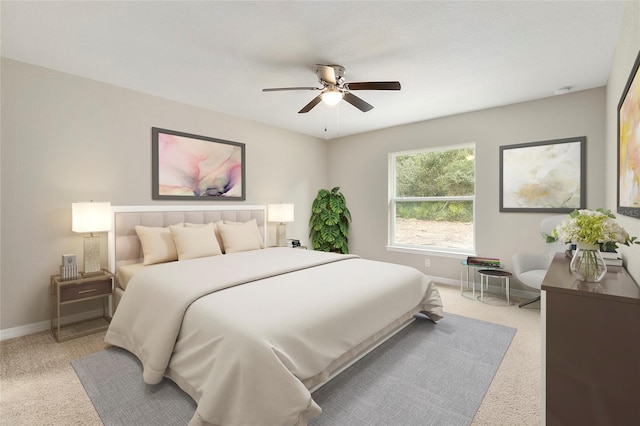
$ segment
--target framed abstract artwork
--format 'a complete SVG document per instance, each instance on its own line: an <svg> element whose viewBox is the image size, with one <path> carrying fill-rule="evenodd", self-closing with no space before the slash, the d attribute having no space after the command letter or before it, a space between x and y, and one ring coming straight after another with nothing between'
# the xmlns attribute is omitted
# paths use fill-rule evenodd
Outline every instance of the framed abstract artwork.
<svg viewBox="0 0 640 426"><path fill-rule="evenodd" d="M510 145L500 147L500 212L546 212L567 213L577 209L585 209L586 201L586 136L570 138Z"/></svg>
<svg viewBox="0 0 640 426"><path fill-rule="evenodd" d="M640 51L639 51L618 106L618 116L617 149L618 155L617 168L618 172L617 181L617 213L631 217L640 218Z"/></svg>
<svg viewBox="0 0 640 426"><path fill-rule="evenodd" d="M152 200L201 200L240 201L245 200L245 144L153 127L152 132Z"/></svg>

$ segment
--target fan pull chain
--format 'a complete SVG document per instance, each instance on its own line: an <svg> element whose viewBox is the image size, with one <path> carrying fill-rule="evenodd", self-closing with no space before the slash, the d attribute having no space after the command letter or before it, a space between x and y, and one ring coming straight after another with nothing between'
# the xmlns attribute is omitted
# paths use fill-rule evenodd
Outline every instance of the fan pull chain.
<svg viewBox="0 0 640 426"><path fill-rule="evenodd" d="M324 131L326 134L327 130L327 109L328 108L324 107L324 111L323 115L324 119Z"/></svg>

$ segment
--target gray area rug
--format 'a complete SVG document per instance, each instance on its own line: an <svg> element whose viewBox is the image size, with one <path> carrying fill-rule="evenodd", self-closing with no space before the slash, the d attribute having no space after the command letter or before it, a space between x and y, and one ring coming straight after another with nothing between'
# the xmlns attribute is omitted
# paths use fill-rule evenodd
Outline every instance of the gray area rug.
<svg viewBox="0 0 640 426"><path fill-rule="evenodd" d="M314 426L341 425L469 425L473 418L516 332L513 328L451 314L447 314L437 325L425 319L419 319L314 393L313 398L323 409L322 414L309 423ZM124 350L114 347L72 361L72 365L105 425L186 425L197 407L192 399L167 378L159 384L151 386L143 384L141 364L135 356Z"/></svg>

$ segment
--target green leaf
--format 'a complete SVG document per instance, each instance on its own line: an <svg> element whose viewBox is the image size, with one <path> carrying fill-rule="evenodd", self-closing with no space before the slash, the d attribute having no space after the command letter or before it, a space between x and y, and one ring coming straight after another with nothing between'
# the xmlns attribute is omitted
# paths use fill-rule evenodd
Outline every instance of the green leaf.
<svg viewBox="0 0 640 426"><path fill-rule="evenodd" d="M329 205L331 209L332 210L339 214L340 212L341 214L344 208L344 203L340 200L339 199L334 197L329 200Z"/></svg>
<svg viewBox="0 0 640 426"><path fill-rule="evenodd" d="M343 213L344 216L347 220L347 222L351 222L352 220L351 214L349 210L348 210L345 205L345 209Z"/></svg>
<svg viewBox="0 0 640 426"><path fill-rule="evenodd" d="M348 223L344 222L340 222L338 225L342 235L345 237L345 240L348 236Z"/></svg>
<svg viewBox="0 0 640 426"><path fill-rule="evenodd" d="M321 230L321 236L325 241L333 243L339 236L339 230L336 228L330 227L326 227Z"/></svg>
<svg viewBox="0 0 640 426"><path fill-rule="evenodd" d="M339 214L331 210L326 210L321 213L320 217L322 221L325 225L332 226L339 224L340 218Z"/></svg>

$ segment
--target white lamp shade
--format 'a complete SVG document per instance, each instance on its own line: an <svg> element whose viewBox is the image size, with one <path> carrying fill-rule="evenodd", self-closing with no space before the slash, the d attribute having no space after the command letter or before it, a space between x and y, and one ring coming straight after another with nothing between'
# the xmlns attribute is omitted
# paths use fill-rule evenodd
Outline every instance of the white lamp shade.
<svg viewBox="0 0 640 426"><path fill-rule="evenodd" d="M277 222L281 223L294 221L294 204L269 204L268 207L268 222Z"/></svg>
<svg viewBox="0 0 640 426"><path fill-rule="evenodd" d="M335 105L339 103L343 98L343 93L339 91L330 89L321 94L321 98L324 103L328 105Z"/></svg>
<svg viewBox="0 0 640 426"><path fill-rule="evenodd" d="M111 206L110 202L80 202L76 203L72 203L72 231L80 233L106 232L111 230Z"/></svg>

